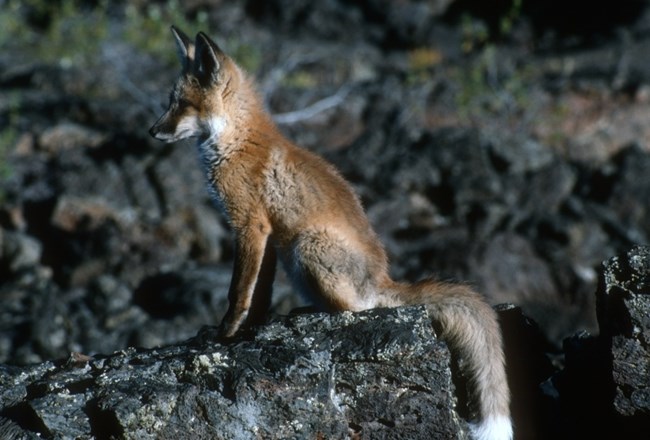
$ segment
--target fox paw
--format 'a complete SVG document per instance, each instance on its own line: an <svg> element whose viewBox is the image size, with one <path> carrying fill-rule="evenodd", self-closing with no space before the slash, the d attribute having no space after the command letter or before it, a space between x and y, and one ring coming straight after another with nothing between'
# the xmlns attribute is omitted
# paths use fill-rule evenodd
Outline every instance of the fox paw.
<svg viewBox="0 0 650 440"><path fill-rule="evenodd" d="M195 338L196 343L199 345L208 345L216 343L222 342L226 339L223 335L221 326L218 327L214 326L209 326L205 325L200 329Z"/></svg>

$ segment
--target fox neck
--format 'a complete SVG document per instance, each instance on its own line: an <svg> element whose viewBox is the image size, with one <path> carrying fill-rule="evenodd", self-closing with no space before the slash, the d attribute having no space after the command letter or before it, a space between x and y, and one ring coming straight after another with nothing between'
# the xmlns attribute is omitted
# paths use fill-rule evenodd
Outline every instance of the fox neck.
<svg viewBox="0 0 650 440"><path fill-rule="evenodd" d="M251 144L256 145L267 144L269 136L274 137L279 135L277 128L266 111L254 87L249 80L243 76L230 82L238 82L233 87L232 92L226 91L223 102L223 112L218 115L213 115L205 121L204 136L199 139L199 147L203 155L208 155L213 165L215 160L220 161ZM260 137L267 138L266 142L261 142Z"/></svg>
<svg viewBox="0 0 650 440"><path fill-rule="evenodd" d="M218 148L219 142L228 125L227 118L223 116L215 116L210 117L206 122L205 120L203 131L205 135L199 138L199 144L203 149L211 146Z"/></svg>

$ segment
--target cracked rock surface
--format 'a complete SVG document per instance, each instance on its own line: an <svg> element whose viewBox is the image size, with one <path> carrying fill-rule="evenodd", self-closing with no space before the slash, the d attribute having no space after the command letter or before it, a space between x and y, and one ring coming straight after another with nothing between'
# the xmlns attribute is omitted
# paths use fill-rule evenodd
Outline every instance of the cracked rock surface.
<svg viewBox="0 0 650 440"><path fill-rule="evenodd" d="M63 362L49 362L29 367L0 367L0 437L5 438L114 438L137 439L179 438L268 439L305 438L406 438L418 439L464 438L465 426L455 411L454 389L449 368L449 353L445 345L435 339L425 308L415 307L357 313L299 315L276 321L241 339L224 344L205 342L209 329L184 343L153 349L128 349L111 355L92 358L76 353Z"/></svg>
<svg viewBox="0 0 650 440"><path fill-rule="evenodd" d="M611 343L612 363L612 376L615 388L614 408L616 413L625 417L645 418L647 424L650 420L650 248L637 247L627 253L611 260L605 265L603 285L598 293L601 331L601 335Z"/></svg>
<svg viewBox="0 0 650 440"><path fill-rule="evenodd" d="M553 379L560 394L559 402L564 412L562 425L566 436L578 436L585 435L589 437L642 439L646 437L650 424L650 247L638 246L604 262L599 287L596 293L600 333L597 337L581 332L566 340L564 346L566 361L566 368Z"/></svg>

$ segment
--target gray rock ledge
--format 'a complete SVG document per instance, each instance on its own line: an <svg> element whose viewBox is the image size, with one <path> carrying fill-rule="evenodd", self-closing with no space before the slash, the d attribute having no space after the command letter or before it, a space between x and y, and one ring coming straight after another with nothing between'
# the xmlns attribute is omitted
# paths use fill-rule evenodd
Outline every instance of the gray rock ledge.
<svg viewBox="0 0 650 440"><path fill-rule="evenodd" d="M197 337L180 344L145 350L130 348L111 355L92 358L74 353L67 360L24 367L0 366L0 438L106 439L111 438L137 439L194 438L226 439L371 438L447 439L466 438L466 424L456 413L449 354L445 344L436 339L423 306L353 313L297 315L283 318L226 344L202 342L211 329L204 329Z"/></svg>

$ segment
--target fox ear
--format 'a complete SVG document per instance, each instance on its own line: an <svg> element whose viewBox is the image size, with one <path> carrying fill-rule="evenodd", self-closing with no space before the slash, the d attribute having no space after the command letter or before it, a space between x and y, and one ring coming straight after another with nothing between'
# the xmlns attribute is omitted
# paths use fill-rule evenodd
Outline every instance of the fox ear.
<svg viewBox="0 0 650 440"><path fill-rule="evenodd" d="M194 58L195 48L194 44L188 36L182 31L176 27L172 25L171 30L175 40L177 47L177 53L180 61L183 67L183 71L188 71L191 66L192 62Z"/></svg>
<svg viewBox="0 0 650 440"><path fill-rule="evenodd" d="M196 44L194 66L194 73L201 83L205 85L213 84L219 81L221 68L227 57L215 43L203 32L199 32L196 37Z"/></svg>

